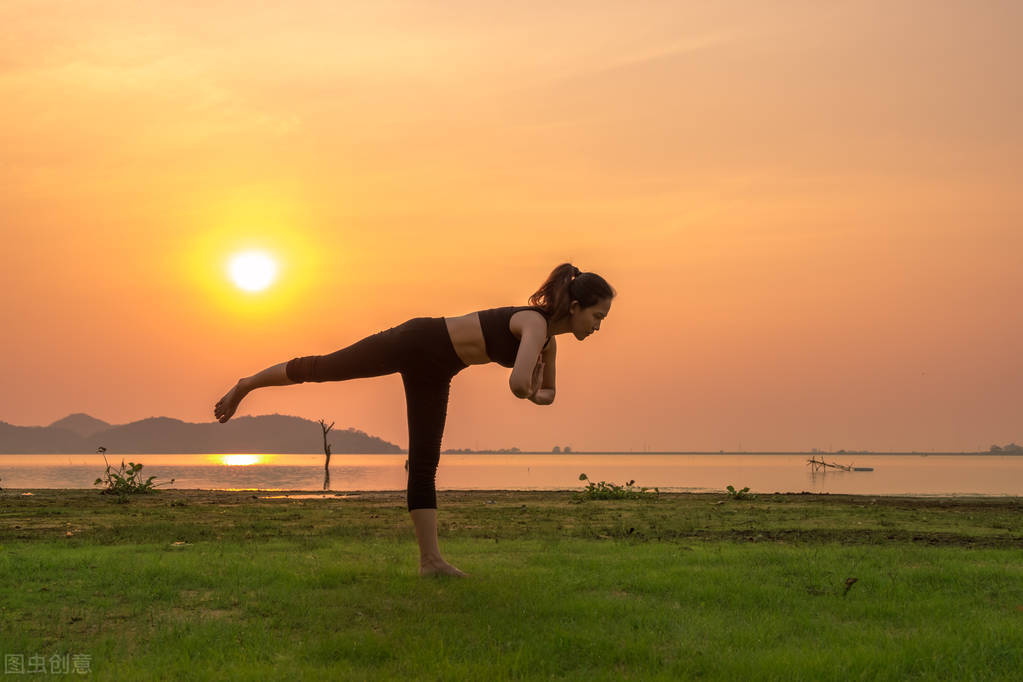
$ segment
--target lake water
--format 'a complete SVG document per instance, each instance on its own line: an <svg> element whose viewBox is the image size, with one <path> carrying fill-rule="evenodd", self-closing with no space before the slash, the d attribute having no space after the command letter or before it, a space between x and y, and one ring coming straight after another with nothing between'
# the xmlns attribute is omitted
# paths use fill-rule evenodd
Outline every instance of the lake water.
<svg viewBox="0 0 1023 682"><path fill-rule="evenodd" d="M870 468L874 471L837 471L813 472L806 454L743 455L739 454L622 454L552 454L520 455L442 454L437 477L438 490L581 490L585 484L578 475L585 472L591 481L603 480L619 484L634 479L637 486L658 487L665 492L722 492L729 483L739 489L748 485L753 493L823 493L934 496L966 495L1023 496L1023 455L816 455L828 462ZM155 474L157 484L174 479L174 484L160 487L243 490L323 490L323 455L238 454L204 455L141 454L106 456L110 464L119 467L121 460L143 462L143 479ZM93 481L105 472L102 455L59 455L0 455L0 485L4 488L93 488ZM405 455L364 455L334 454L331 459L331 491L404 491L406 486Z"/></svg>

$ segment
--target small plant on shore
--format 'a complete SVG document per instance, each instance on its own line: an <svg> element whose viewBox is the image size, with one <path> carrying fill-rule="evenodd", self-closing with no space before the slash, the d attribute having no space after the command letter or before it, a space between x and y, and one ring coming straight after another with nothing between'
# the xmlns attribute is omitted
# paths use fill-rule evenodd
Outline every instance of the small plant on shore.
<svg viewBox="0 0 1023 682"><path fill-rule="evenodd" d="M756 495L749 493L750 488L747 486L740 490L736 490L732 485L728 485L726 489L729 495L733 499L754 499Z"/></svg>
<svg viewBox="0 0 1023 682"><path fill-rule="evenodd" d="M650 496L646 493L652 489L646 487L635 488L635 481L631 480L623 485L619 485L602 481L595 483L589 480L585 473L580 473L579 481L588 481L587 485L584 490L576 493L574 500L579 501L593 499L637 499ZM659 489L655 487L653 494L659 494Z"/></svg>
<svg viewBox="0 0 1023 682"><path fill-rule="evenodd" d="M154 475L143 481L140 472L143 467L142 463L129 462L126 469L123 458L119 470L114 470L107 461L104 453L104 460L107 464L105 474L95 480L94 485L106 485L104 489L99 492L103 494L118 494L118 503L128 502L127 494L138 494L154 492L157 485L173 484L175 479L159 484L153 484Z"/></svg>

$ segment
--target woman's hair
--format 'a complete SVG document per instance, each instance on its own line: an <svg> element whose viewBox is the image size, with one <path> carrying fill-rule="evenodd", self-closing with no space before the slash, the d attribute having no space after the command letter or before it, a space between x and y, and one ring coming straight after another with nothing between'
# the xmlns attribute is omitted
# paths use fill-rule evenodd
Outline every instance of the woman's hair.
<svg viewBox="0 0 1023 682"><path fill-rule="evenodd" d="M529 304L543 308L552 320L567 317L570 305L573 300L578 301L581 307L585 308L594 305L601 299L614 298L617 292L600 276L591 272L582 272L570 263L563 263L555 268L540 287L528 300Z"/></svg>

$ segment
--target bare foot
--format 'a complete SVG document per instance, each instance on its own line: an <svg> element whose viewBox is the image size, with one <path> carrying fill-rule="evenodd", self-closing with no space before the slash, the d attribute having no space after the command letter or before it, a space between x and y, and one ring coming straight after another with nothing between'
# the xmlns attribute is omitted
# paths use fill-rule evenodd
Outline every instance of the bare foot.
<svg viewBox="0 0 1023 682"><path fill-rule="evenodd" d="M445 575L461 577L468 577L468 575L455 567L442 560L428 563L421 563L420 570L420 576L434 576Z"/></svg>
<svg viewBox="0 0 1023 682"><path fill-rule="evenodd" d="M247 395L248 391L239 382L221 398L215 406L214 413L219 422L223 423L230 419L233 415L242 399Z"/></svg>

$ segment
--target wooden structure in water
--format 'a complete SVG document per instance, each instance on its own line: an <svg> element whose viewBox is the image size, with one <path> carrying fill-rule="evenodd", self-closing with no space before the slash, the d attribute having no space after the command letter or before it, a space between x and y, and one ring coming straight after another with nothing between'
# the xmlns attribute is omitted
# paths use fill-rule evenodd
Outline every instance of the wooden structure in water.
<svg viewBox="0 0 1023 682"><path fill-rule="evenodd" d="M873 471L873 467L856 467L823 461L823 458L819 459L812 457L807 461L811 466L813 472L824 471L828 468L832 468L844 471Z"/></svg>

